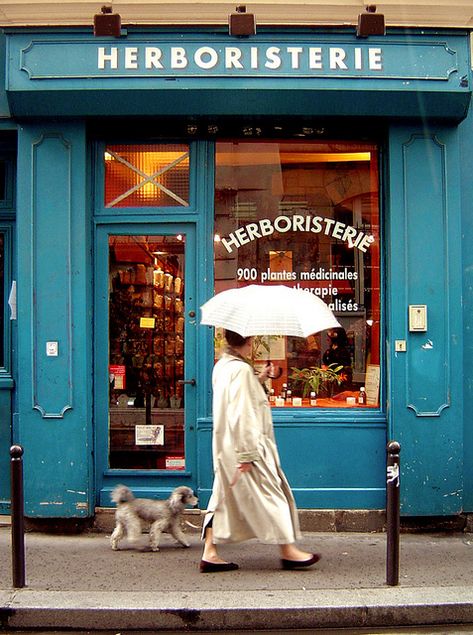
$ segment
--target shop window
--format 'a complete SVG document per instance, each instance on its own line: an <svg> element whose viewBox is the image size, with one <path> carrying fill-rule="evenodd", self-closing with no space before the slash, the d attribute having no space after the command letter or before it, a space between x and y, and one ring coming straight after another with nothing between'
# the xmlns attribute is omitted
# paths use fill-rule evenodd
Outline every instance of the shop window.
<svg viewBox="0 0 473 635"><path fill-rule="evenodd" d="M378 155L375 144L352 142L237 141L216 143L215 235L215 292L248 284L282 284L301 288L322 298L335 313L342 328L315 334L306 339L275 336L254 338L253 360L256 365L265 363L269 359L283 371L281 377L269 384L271 405L290 407L370 408L379 407L380 370L380 247ZM222 333L216 330L215 341L218 356L222 343Z"/></svg>
<svg viewBox="0 0 473 635"><path fill-rule="evenodd" d="M143 207L189 207L189 146L184 144L144 144L142 145L108 145L104 151L105 181L105 198L104 203L106 208Z"/></svg>

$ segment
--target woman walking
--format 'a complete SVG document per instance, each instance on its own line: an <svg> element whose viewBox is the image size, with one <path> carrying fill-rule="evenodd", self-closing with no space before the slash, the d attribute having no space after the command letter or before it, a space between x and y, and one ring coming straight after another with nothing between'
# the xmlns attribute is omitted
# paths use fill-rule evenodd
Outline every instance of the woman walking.
<svg viewBox="0 0 473 635"><path fill-rule="evenodd" d="M212 493L203 527L204 547L200 568L202 573L236 570L238 565L224 560L218 555L217 544L234 543L256 538L264 543L279 545L281 565L284 569L298 569L311 566L320 559L320 555L306 552L298 548L295 543L300 537L297 511L292 493L281 467L273 429L271 409L262 384L267 377L271 367L267 367L257 378L252 366L247 360L251 352L253 338L242 336L226 329L225 336L228 347L215 366L212 377L213 389L213 451L214 481Z"/></svg>

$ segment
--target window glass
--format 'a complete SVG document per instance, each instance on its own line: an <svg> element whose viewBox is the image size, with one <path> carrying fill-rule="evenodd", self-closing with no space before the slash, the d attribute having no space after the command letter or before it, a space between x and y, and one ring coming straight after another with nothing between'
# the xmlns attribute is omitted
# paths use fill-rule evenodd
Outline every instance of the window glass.
<svg viewBox="0 0 473 635"><path fill-rule="evenodd" d="M184 376L184 287L185 235L118 235L109 237L109 317L109 384L109 464L111 468L185 470L184 421L184 394L182 381Z"/></svg>
<svg viewBox="0 0 473 635"><path fill-rule="evenodd" d="M0 159L0 201L2 202L6 200L7 196L7 170L6 161Z"/></svg>
<svg viewBox="0 0 473 635"><path fill-rule="evenodd" d="M5 315L5 247L5 235L0 232L0 332L2 335L0 338L0 367L5 367L5 360L4 339L3 334L5 333L5 323L4 319Z"/></svg>
<svg viewBox="0 0 473 635"><path fill-rule="evenodd" d="M290 407L324 407L361 408L378 407L380 374L380 253L378 163L376 146L368 143L340 142L297 142L289 141L240 141L218 142L216 148L215 232L215 292L248 284L282 284L301 288L322 298L334 312L343 328L311 335L306 339L290 337L257 337L254 342L253 359L256 364L271 360L283 370L281 376L268 384L272 405ZM216 330L216 354L218 354L223 334Z"/></svg>
<svg viewBox="0 0 473 635"><path fill-rule="evenodd" d="M189 203L189 146L182 144L144 144L142 145L109 145L104 152L105 178L105 204L106 208L137 207L187 207Z"/></svg>

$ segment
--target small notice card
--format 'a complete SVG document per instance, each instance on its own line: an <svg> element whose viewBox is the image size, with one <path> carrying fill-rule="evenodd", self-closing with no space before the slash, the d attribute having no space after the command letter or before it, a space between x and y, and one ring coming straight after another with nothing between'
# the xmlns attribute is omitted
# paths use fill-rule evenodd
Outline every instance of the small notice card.
<svg viewBox="0 0 473 635"><path fill-rule="evenodd" d="M168 456L166 457L166 461L165 463L166 469L177 470L184 470L185 468L185 458L182 456Z"/></svg>
<svg viewBox="0 0 473 635"><path fill-rule="evenodd" d="M164 445L164 425L160 424L161 425L135 425L135 445Z"/></svg>
<svg viewBox="0 0 473 635"><path fill-rule="evenodd" d="M147 328L154 329L155 327L155 318L153 317L141 317L140 320L140 327L143 328Z"/></svg>

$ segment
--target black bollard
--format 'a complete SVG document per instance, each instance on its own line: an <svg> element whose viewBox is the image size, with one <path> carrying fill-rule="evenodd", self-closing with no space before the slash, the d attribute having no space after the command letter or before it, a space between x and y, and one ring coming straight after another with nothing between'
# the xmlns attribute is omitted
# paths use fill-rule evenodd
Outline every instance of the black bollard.
<svg viewBox="0 0 473 635"><path fill-rule="evenodd" d="M399 584L399 553L400 531L400 453L401 445L395 441L390 441L387 446L387 466L386 503L387 527L387 551L386 574L386 583L391 586L395 586Z"/></svg>
<svg viewBox="0 0 473 635"><path fill-rule="evenodd" d="M13 587L22 589L25 585L25 555L24 532L24 504L23 481L23 448L19 445L14 445L10 448L11 464L11 510L12 552L12 567Z"/></svg>

